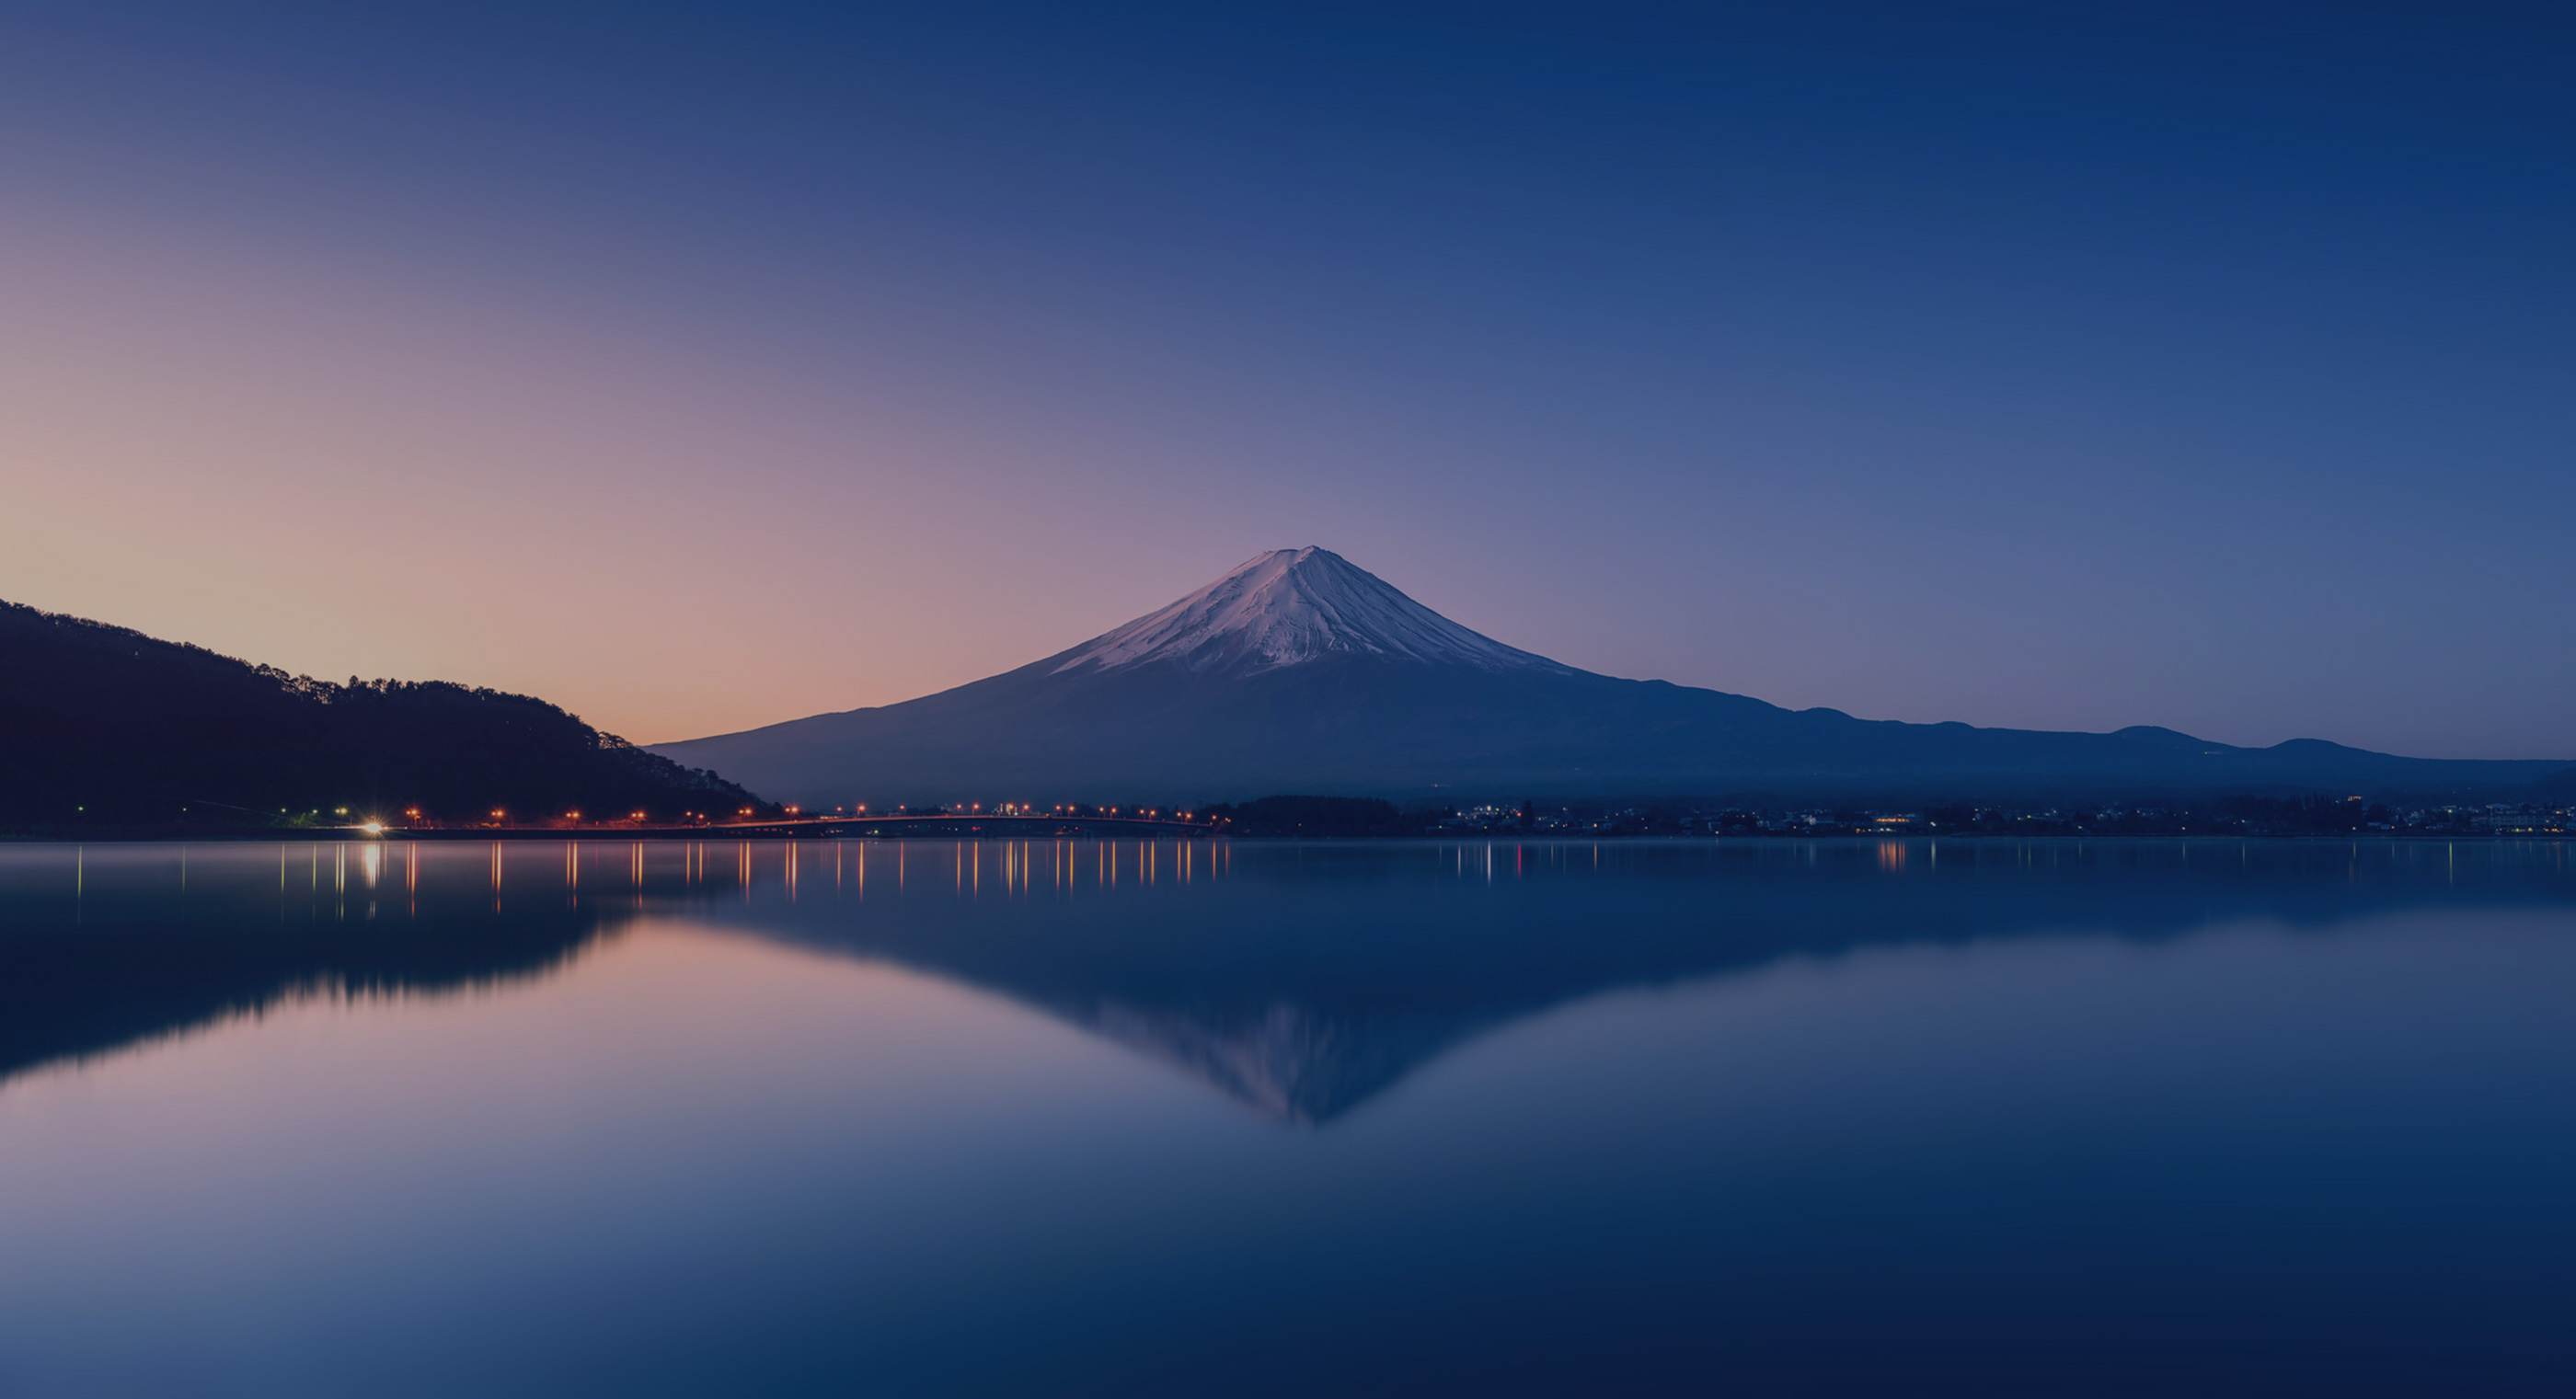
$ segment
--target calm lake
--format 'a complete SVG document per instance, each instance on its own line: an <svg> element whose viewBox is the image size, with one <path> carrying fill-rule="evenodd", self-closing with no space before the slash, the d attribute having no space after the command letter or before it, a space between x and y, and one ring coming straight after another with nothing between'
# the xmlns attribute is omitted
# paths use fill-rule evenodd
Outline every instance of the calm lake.
<svg viewBox="0 0 2576 1399"><path fill-rule="evenodd" d="M0 847L0 1395L1371 1395L1470 1394L2563 1396L2576 1392L2576 881L2566 844L1915 841L1522 843L336 843Z"/></svg>

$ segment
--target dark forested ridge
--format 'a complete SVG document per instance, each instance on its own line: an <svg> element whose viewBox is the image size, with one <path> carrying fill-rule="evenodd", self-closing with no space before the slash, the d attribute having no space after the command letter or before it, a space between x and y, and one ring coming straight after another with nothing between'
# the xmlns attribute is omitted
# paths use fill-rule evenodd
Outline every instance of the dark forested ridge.
<svg viewBox="0 0 2576 1399"><path fill-rule="evenodd" d="M1393 803L1380 799L1301 795L1274 795L1237 805L1222 804L1209 808L1205 815L1224 824L1229 834L1253 836L1330 837L1405 835L1422 834L1424 822L1408 822Z"/></svg>
<svg viewBox="0 0 2576 1399"><path fill-rule="evenodd" d="M0 823L27 826L275 823L311 814L389 815L417 808L424 819L473 820L498 809L525 816L646 812L654 819L767 805L738 785L634 747L539 699L440 682L319 681L107 625L0 602Z"/></svg>

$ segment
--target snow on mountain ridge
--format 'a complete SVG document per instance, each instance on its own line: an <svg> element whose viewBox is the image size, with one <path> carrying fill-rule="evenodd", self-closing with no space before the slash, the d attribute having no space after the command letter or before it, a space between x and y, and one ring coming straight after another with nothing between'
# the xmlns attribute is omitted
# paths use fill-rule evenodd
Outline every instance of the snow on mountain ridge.
<svg viewBox="0 0 2576 1399"><path fill-rule="evenodd" d="M1105 670L1155 662L1174 662L1191 669L1269 670L1344 654L1368 654L1432 664L1465 665L1488 671L1531 669L1574 674L1554 661L1504 645L1450 621L1328 550L1309 548L1263 553L1187 597L1088 642L1049 673L1059 674L1089 665Z"/></svg>

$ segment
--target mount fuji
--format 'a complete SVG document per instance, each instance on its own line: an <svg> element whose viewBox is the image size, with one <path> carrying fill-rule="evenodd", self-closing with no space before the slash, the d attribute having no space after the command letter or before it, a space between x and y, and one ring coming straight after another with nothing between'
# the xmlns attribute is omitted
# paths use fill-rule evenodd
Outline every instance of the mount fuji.
<svg viewBox="0 0 2576 1399"><path fill-rule="evenodd" d="M2474 794L2521 786L2569 763L2406 759L2309 739L2258 749L2230 747L2153 726L2096 734L1862 720L1833 709L1788 710L1741 695L1591 673L1512 647L1450 621L1334 553L1314 547L1263 553L1189 596L1075 647L996 676L899 704L825 714L733 734L654 746L654 751L805 807L995 801L1231 800L1288 791L1446 799L1666 795L1968 800L2304 790Z"/></svg>

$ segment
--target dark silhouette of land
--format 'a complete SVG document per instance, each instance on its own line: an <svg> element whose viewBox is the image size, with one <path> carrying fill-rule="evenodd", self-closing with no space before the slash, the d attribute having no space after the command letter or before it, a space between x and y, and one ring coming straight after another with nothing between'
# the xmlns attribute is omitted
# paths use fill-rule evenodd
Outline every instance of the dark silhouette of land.
<svg viewBox="0 0 2576 1399"><path fill-rule="evenodd" d="M1418 835L1428 833L1426 821L1406 819L1392 803L1379 799L1290 794L1263 797L1237 805L1221 804L1210 808L1208 814L1234 836L1315 838Z"/></svg>
<svg viewBox="0 0 2576 1399"><path fill-rule="evenodd" d="M637 748L540 699L442 682L320 681L103 624L0 602L0 825L67 831L122 827L208 829L293 823L344 824L366 817L481 820L495 810L550 818L576 811L677 820L687 813L774 813L774 808L739 785Z"/></svg>

